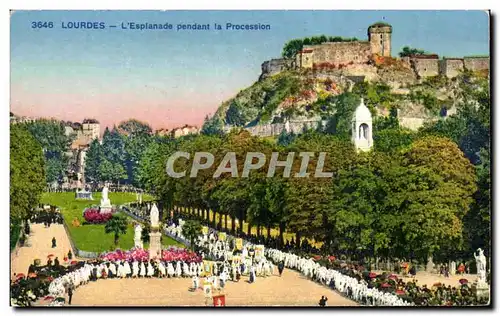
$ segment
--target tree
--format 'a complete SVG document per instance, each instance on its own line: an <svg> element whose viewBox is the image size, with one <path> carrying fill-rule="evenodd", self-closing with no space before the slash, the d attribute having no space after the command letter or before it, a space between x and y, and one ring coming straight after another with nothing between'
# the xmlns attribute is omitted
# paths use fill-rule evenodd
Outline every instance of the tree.
<svg viewBox="0 0 500 316"><path fill-rule="evenodd" d="M212 135L219 136L223 135L223 124L224 126L223 120L219 117L220 116L216 114L211 118L207 115L205 118L204 123L201 130L201 134L208 135Z"/></svg>
<svg viewBox="0 0 500 316"><path fill-rule="evenodd" d="M202 230L202 226L199 221L193 220L186 220L183 226L182 227L182 233L190 242L192 250L193 249L194 249L195 242L199 235L201 234Z"/></svg>
<svg viewBox="0 0 500 316"><path fill-rule="evenodd" d="M467 247L466 251L471 252L481 248L485 250L485 255L489 257L491 246L491 172L490 168L491 162L490 153L489 149L483 148L480 153L481 164L477 165L476 169L478 177L478 189L474 194L474 202L464 219L464 237L467 242Z"/></svg>
<svg viewBox="0 0 500 316"><path fill-rule="evenodd" d="M393 188L387 200L393 210L400 209L404 220L401 220L405 243L417 248L423 255L426 251L429 256L438 250L451 245L456 248L462 247L462 221L467 212L473 200L472 195L476 190L476 178L472 164L465 157L456 144L447 138L432 136L428 136L415 141L410 148L404 155L402 164L406 171L393 178L388 182Z"/></svg>
<svg viewBox="0 0 500 316"><path fill-rule="evenodd" d="M300 236L314 238L318 241L330 242L331 236L330 232L332 228L327 221L327 213L330 208L330 201L332 197L332 178L322 178L314 177L316 168L319 158L319 152L325 152L326 154L323 170L333 173L333 179L337 176L339 171L348 168L352 164L355 157L355 152L354 147L350 141L335 136L322 134L312 131L299 136L286 150L292 152L311 152L316 153L315 156L310 158L307 170L309 177L299 177L289 178L286 184L284 198L289 220L287 226ZM300 168L300 159L296 159L297 163L294 163L292 170L293 174L297 173Z"/></svg>
<svg viewBox="0 0 500 316"><path fill-rule="evenodd" d="M105 228L105 233L108 234L114 234L114 246L118 246L119 241L119 237L127 232L127 218L121 215L115 214L114 214L111 219L107 221L104 228Z"/></svg>
<svg viewBox="0 0 500 316"><path fill-rule="evenodd" d="M104 155L103 155L101 146L98 140L94 139L90 144L89 148L86 155L84 171L85 177L87 182L99 183L102 179L100 171L100 167L101 163L104 159Z"/></svg>
<svg viewBox="0 0 500 316"><path fill-rule="evenodd" d="M10 125L10 214L11 220L16 219L19 221L27 218L31 215L32 208L38 205L40 197L45 187L45 163L42 148L25 126L19 125Z"/></svg>
<svg viewBox="0 0 500 316"><path fill-rule="evenodd" d="M72 137L66 135L63 123L59 121L43 119L24 124L43 149L44 155L46 162L46 182L49 183L62 180L63 177L68 166L69 160L66 154L70 147Z"/></svg>
<svg viewBox="0 0 500 316"><path fill-rule="evenodd" d="M399 56L402 57L404 57L414 55L420 55L425 54L427 53L423 50L414 48L410 48L409 46L406 46L402 48L401 52L399 52Z"/></svg>
<svg viewBox="0 0 500 316"><path fill-rule="evenodd" d="M331 117L327 123L326 130L327 133L336 135L341 138L346 139L350 139L351 131L351 122L354 114L357 107L360 103L360 99L358 95L351 93L347 92L335 97L333 101L336 109L335 114Z"/></svg>
<svg viewBox="0 0 500 316"><path fill-rule="evenodd" d="M140 121L136 119L129 119L129 120L121 122L118 126L118 130L121 134L129 136L139 136L148 135L152 133L152 129L149 124Z"/></svg>

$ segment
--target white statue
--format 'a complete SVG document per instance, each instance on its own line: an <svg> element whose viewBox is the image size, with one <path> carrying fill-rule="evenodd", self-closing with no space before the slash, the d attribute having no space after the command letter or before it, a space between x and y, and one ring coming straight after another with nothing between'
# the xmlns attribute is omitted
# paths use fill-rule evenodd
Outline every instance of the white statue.
<svg viewBox="0 0 500 316"><path fill-rule="evenodd" d="M108 190L107 186L104 186L104 187L102 191L102 199L104 200L108 200Z"/></svg>
<svg viewBox="0 0 500 316"><path fill-rule="evenodd" d="M153 227L158 227L159 225L159 212L157 207L155 203L154 203L151 209L150 216L150 220L152 228Z"/></svg>
<svg viewBox="0 0 500 316"><path fill-rule="evenodd" d="M142 226L139 224L138 223L135 227L134 242L136 248L143 248L142 237Z"/></svg>
<svg viewBox="0 0 500 316"><path fill-rule="evenodd" d="M478 278L477 282L480 283L486 283L486 259L484 255L483 250L480 248L477 250L478 254L477 256L475 252L474 255L476 262Z"/></svg>
<svg viewBox="0 0 500 316"><path fill-rule="evenodd" d="M111 202L110 201L108 197L108 187L105 185L102 191L102 197L100 206L101 212L105 213L110 212L111 212L112 208Z"/></svg>

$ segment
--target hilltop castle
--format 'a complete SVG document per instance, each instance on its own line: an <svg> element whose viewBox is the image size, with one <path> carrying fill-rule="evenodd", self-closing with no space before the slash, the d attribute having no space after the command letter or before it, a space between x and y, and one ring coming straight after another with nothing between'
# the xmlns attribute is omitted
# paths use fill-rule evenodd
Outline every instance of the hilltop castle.
<svg viewBox="0 0 500 316"><path fill-rule="evenodd" d="M350 76L350 69L356 68L355 75L359 75L365 65L367 72L372 72L374 57L392 58L391 50L392 46L391 37L393 30L392 26L382 21L369 26L367 32L368 40L362 41L327 42L317 45L306 45L291 59L273 59L262 63L262 70L261 79L288 69L319 69L323 68L334 69L341 69L345 75ZM490 59L486 56L475 56L459 58L445 58L441 59L435 54L419 54L404 57L396 60L415 75L417 79L439 75L444 75L450 78L458 75L460 71L467 70L476 71L489 70Z"/></svg>

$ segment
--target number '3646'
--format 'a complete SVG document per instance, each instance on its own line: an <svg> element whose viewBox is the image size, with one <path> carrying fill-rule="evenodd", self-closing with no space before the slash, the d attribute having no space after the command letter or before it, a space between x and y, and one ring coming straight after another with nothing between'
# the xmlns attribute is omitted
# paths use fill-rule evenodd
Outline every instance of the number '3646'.
<svg viewBox="0 0 500 316"><path fill-rule="evenodd" d="M33 29L40 28L53 28L54 26L53 22L51 20L50 22L44 21L33 21L32 23L31 21L31 26Z"/></svg>

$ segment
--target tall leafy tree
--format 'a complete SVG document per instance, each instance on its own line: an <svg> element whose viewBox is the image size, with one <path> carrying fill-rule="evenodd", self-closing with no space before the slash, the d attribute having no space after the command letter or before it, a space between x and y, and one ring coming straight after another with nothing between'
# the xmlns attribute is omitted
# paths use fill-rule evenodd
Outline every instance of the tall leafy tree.
<svg viewBox="0 0 500 316"><path fill-rule="evenodd" d="M100 167L101 163L104 159L104 155L103 155L101 146L98 140L94 139L90 144L89 148L86 155L85 162L84 172L85 176L87 182L99 183L102 179L100 171Z"/></svg>
<svg viewBox="0 0 500 316"><path fill-rule="evenodd" d="M185 237L189 240L192 248L194 247L196 239L201 235L202 231L202 227L199 221L193 220L186 220L183 226L182 227L182 232Z"/></svg>
<svg viewBox="0 0 500 316"><path fill-rule="evenodd" d="M24 124L43 149L46 162L46 171L45 173L47 182L62 181L68 166L69 160L65 153L69 150L72 139L72 137L66 135L63 122L43 119Z"/></svg>
<svg viewBox="0 0 500 316"><path fill-rule="evenodd" d="M127 218L123 216L118 214L114 214L111 219L107 221L104 228L106 234L113 234L114 236L114 245L118 247L119 239L120 235L122 235L126 233L127 229Z"/></svg>
<svg viewBox="0 0 500 316"><path fill-rule="evenodd" d="M37 206L41 195L45 187L45 163L42 148L25 126L21 125L10 125L10 216L11 220L23 220L28 217L31 213L32 208Z"/></svg>

